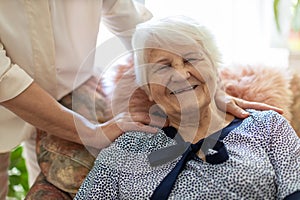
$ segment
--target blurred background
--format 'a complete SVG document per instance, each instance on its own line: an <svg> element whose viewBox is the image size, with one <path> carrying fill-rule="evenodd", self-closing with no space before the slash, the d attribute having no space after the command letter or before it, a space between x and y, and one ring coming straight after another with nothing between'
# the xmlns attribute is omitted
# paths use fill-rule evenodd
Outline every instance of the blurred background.
<svg viewBox="0 0 300 200"><path fill-rule="evenodd" d="M174 15L185 15L194 18L210 29L214 34L218 44L223 54L224 64L229 65L232 63L241 63L254 64L258 63L269 64L276 67L288 67L295 68L297 64L299 67L300 53L300 0L166 0L162 1L158 0L136 0L142 3L153 13L154 17L159 18ZM101 33L102 37L99 38L98 44L105 42L108 38L113 36L101 25Z"/></svg>

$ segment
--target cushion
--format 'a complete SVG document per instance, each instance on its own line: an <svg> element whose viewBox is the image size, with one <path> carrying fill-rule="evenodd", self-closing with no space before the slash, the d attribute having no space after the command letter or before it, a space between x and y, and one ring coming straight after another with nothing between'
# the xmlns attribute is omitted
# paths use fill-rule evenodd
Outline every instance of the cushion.
<svg viewBox="0 0 300 200"><path fill-rule="evenodd" d="M100 150L90 147L87 148L83 145L82 145L62 139L39 130L37 140L37 156L43 177L50 183L59 189L72 195L76 193L84 179L93 166L95 158L99 151ZM81 114L92 121L97 121L104 122L109 118L109 114L107 114L107 103L106 96L101 87L101 81L99 84L96 79L92 78L74 91L73 94L66 95L60 102L63 105ZM40 190L44 190L41 187ZM33 192L31 192L32 196Z"/></svg>
<svg viewBox="0 0 300 200"><path fill-rule="evenodd" d="M38 200L42 199L53 200L71 200L75 197L74 196L62 191L63 190L61 190L48 182L45 178L43 174L41 173L37 178L34 184L30 189L26 196L26 200Z"/></svg>

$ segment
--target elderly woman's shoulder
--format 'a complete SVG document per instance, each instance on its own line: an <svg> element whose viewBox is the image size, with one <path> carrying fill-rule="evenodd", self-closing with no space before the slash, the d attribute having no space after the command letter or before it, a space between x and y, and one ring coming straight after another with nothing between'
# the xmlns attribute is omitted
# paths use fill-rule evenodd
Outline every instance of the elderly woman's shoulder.
<svg viewBox="0 0 300 200"><path fill-rule="evenodd" d="M271 130L277 127L282 126L283 126L291 128L289 123L287 119L285 117L278 113L272 110L261 111L257 110L249 109L250 110L246 110L250 113L250 116L244 121L248 122L249 126L253 126L254 125L256 129L261 129L261 131Z"/></svg>
<svg viewBox="0 0 300 200"><path fill-rule="evenodd" d="M167 136L163 131L163 130L159 129L157 133L155 134L145 132L135 131L130 131L125 133L121 136L115 141L115 145L119 148L123 149L124 150L139 153L149 153L155 150L168 146L172 145L176 142L175 141Z"/></svg>
<svg viewBox="0 0 300 200"><path fill-rule="evenodd" d="M272 110L263 110L265 111L251 109L247 109L247 110L250 114L250 116L248 117L252 118L257 121L261 121L266 123L272 121L286 121L286 120L283 116L276 112Z"/></svg>
<svg viewBox="0 0 300 200"><path fill-rule="evenodd" d="M165 134L163 130L158 129L160 130L155 134L145 132L137 131L130 131L126 132L113 142L107 149L109 149L112 151L119 151L136 154L147 154L158 149L163 148L167 146L174 145L176 142Z"/></svg>

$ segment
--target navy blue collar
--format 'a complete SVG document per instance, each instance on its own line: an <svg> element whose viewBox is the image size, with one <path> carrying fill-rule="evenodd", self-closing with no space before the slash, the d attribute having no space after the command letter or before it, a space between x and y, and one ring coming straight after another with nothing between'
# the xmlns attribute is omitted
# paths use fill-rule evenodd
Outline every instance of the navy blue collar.
<svg viewBox="0 0 300 200"><path fill-rule="evenodd" d="M177 144L172 146L170 146L151 152L148 156L149 161L151 166L156 166L164 164L175 159L180 156L184 154L190 146L194 149L198 149L197 152L200 148L204 153L206 157L206 162L213 164L218 164L224 162L228 159L228 154L222 140L234 129L242 123L243 119L235 118L231 123L224 128L199 141L195 144L191 144L190 142L185 142L175 128L171 126L165 127L162 129L168 137L176 140Z"/></svg>

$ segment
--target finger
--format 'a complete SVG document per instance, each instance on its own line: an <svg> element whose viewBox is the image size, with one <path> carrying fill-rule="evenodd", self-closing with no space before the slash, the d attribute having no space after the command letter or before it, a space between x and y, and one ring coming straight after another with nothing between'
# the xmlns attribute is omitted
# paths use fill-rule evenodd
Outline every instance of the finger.
<svg viewBox="0 0 300 200"><path fill-rule="evenodd" d="M263 103L257 102L253 102L245 100L238 99L234 99L237 105L244 109L248 109L249 108L259 110L275 110L273 111L280 113L278 114L283 114L283 110L280 108Z"/></svg>
<svg viewBox="0 0 300 200"><path fill-rule="evenodd" d="M273 110L278 113L280 114L284 114L284 110L280 108L274 106L266 105L270 108L264 109L262 110Z"/></svg>
<svg viewBox="0 0 300 200"><path fill-rule="evenodd" d="M145 101L143 102L139 101L137 102L130 102L129 107L129 112L145 112L149 113L149 111L151 107L153 104L154 103L150 103Z"/></svg>
<svg viewBox="0 0 300 200"><path fill-rule="evenodd" d="M158 127L163 127L168 126L169 122L167 119L167 118L159 116L151 115L145 112L133 112L135 113L131 113L131 119L135 122L139 122L143 124L150 125Z"/></svg>
<svg viewBox="0 0 300 200"><path fill-rule="evenodd" d="M131 112L130 114L131 120L135 122L139 122L143 124L150 124L151 120L151 119L148 113L146 112Z"/></svg>
<svg viewBox="0 0 300 200"><path fill-rule="evenodd" d="M253 103L245 103L247 104L246 107L258 110L273 110L279 113L279 114L283 114L283 110L277 107L262 103L255 103L251 102Z"/></svg>
<svg viewBox="0 0 300 200"><path fill-rule="evenodd" d="M157 128L143 124L139 122L128 122L126 123L120 124L120 128L121 128L123 132L130 131L139 131L144 132L153 133L153 134L158 132L158 128Z"/></svg>
<svg viewBox="0 0 300 200"><path fill-rule="evenodd" d="M149 125L155 126L160 128L169 126L169 120L165 117L158 116L154 115L150 115L150 118L151 120Z"/></svg>
<svg viewBox="0 0 300 200"><path fill-rule="evenodd" d="M238 118L244 119L245 118L249 116L249 113L247 112L236 104L232 102L231 102L227 104L227 108L226 111L231 114Z"/></svg>

